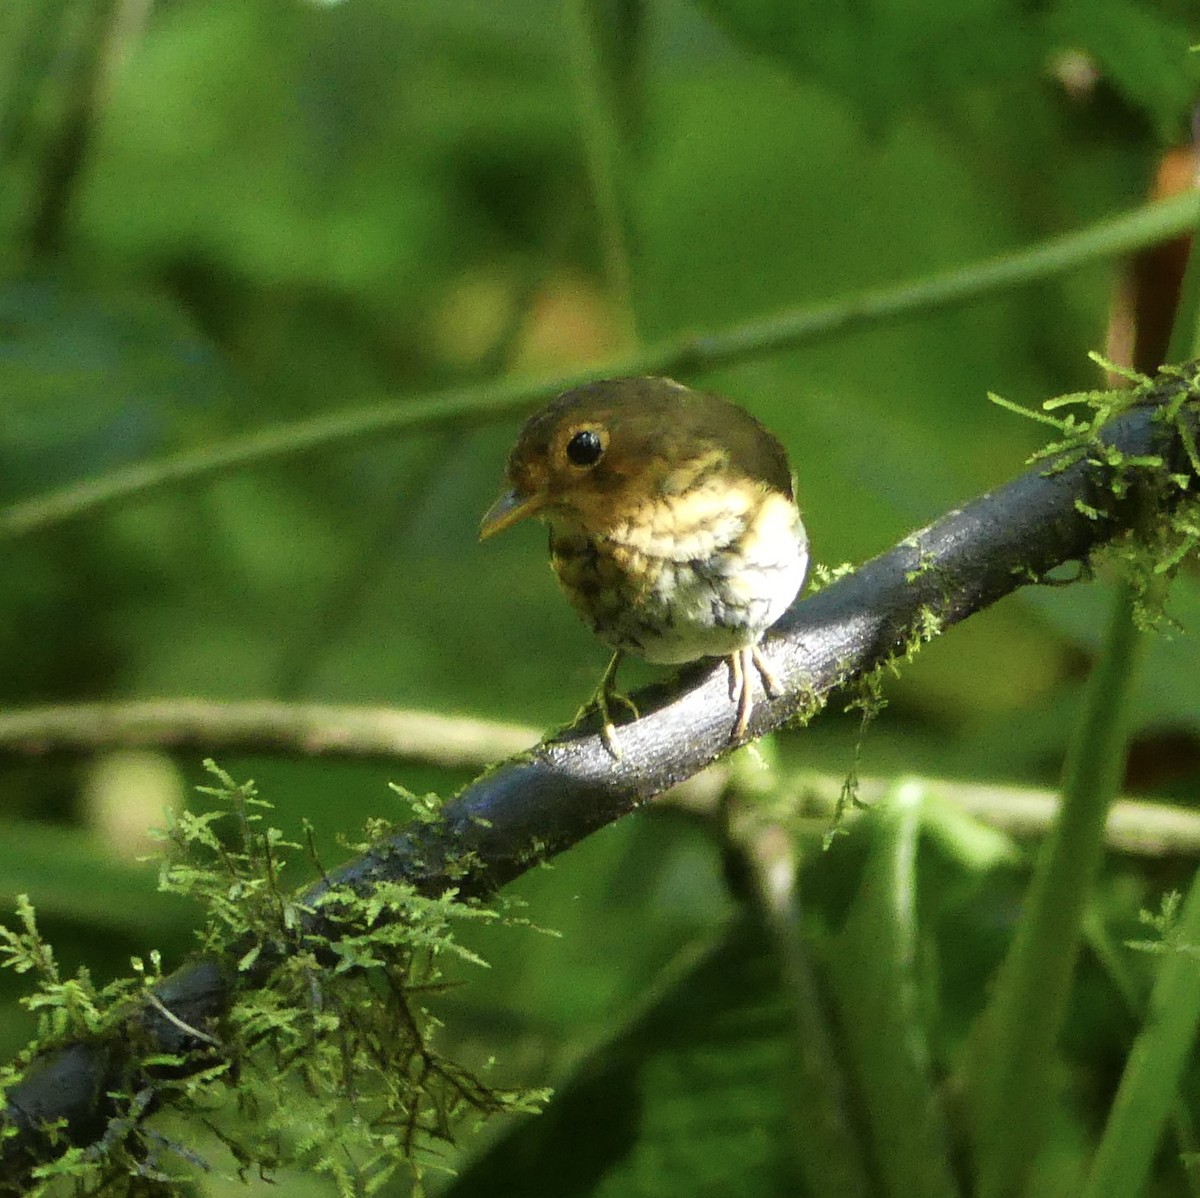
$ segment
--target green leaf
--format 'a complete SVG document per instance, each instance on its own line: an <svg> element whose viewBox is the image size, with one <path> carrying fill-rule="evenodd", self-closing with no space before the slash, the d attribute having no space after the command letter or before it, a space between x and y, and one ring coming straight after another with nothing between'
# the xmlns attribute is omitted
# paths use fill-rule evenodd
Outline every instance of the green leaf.
<svg viewBox="0 0 1200 1198"><path fill-rule="evenodd" d="M951 1171L945 1119L932 1076L919 977L919 947L916 902L916 853L924 794L916 783L901 785L888 800L873 811L869 821L872 845L856 898L831 950L830 975L839 1003L844 1033L852 1057L884 1192L894 1198L948 1198L958 1192Z"/></svg>
<svg viewBox="0 0 1200 1198"><path fill-rule="evenodd" d="M872 122L895 125L916 106L945 113L947 96L977 94L988 87L1034 78L1063 50L1080 51L1094 59L1104 78L1153 121L1162 136L1176 135L1194 97L1200 66L1188 52L1189 30L1173 17L1168 4L1137 3L1132 0L1061 0L1036 21L1020 0L977 0L951 5L932 0L903 3L887 0L833 6L784 0L699 0L699 4L739 45L773 59L802 80L818 82L844 97Z"/></svg>
<svg viewBox="0 0 1200 1198"><path fill-rule="evenodd" d="M1149 4L1135 0L1063 0L1055 12L1049 26L1061 45L1082 48L1093 56L1103 76L1132 104L1148 116L1162 139L1178 138L1182 117L1194 102L1200 77L1200 61L1189 48L1197 39L1194 13L1191 27L1173 19L1165 4Z"/></svg>
<svg viewBox="0 0 1200 1198"><path fill-rule="evenodd" d="M842 94L873 119L897 116L908 104L930 98L937 91L957 90L1030 69L1035 61L1036 39L1032 22L1016 19L1018 6L1010 0L980 0L954 5L932 2L898 5L885 0L849 5L787 2L783 0L701 0L704 6L730 35L749 48L768 55L803 77L814 79Z"/></svg>
<svg viewBox="0 0 1200 1198"><path fill-rule="evenodd" d="M978 1020L964 1064L964 1083L968 1092L977 1154L980 1198L1011 1198L1024 1193L1038 1151L1055 1114L1052 1086L1053 1070L1081 940L1083 914L1103 855L1105 819L1124 772L1131 690L1138 648L1130 586L1120 588L1111 618L1108 649L1088 681L1088 700L1064 767L1063 800L1060 818L1042 848L1022 916L990 1002Z"/></svg>
<svg viewBox="0 0 1200 1198"><path fill-rule="evenodd" d="M0 374L0 406L5 459L0 495L13 497L159 451L183 423L194 424L197 414L219 410L236 398L236 386L226 363L172 303L153 295L29 274L0 282L0 327L3 331L3 370Z"/></svg>

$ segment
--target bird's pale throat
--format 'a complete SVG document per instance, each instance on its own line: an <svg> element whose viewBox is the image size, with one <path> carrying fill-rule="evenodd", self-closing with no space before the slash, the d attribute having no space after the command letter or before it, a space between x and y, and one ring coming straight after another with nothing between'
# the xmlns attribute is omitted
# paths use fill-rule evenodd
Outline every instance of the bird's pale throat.
<svg viewBox="0 0 1200 1198"><path fill-rule="evenodd" d="M612 528L609 539L649 556L684 561L704 558L737 540L753 521L763 502L763 490L747 482L740 486L731 486L726 482L713 480L684 492L646 497Z"/></svg>

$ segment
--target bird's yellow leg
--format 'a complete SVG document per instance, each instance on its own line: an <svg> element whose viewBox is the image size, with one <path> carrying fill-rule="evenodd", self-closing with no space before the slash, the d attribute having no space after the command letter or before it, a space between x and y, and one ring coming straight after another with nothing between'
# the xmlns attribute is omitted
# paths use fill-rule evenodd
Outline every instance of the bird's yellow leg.
<svg viewBox="0 0 1200 1198"><path fill-rule="evenodd" d="M728 656L730 680L729 694L731 699L737 701L737 716L733 732L733 740L741 739L746 733L753 707L753 683L751 667L755 668L761 678L766 695L771 698L779 697L783 693L782 688L762 656L759 647L755 644Z"/></svg>
<svg viewBox="0 0 1200 1198"><path fill-rule="evenodd" d="M746 733L752 708L752 684L750 670L752 649L746 648L729 655L728 660L730 679L730 698L737 702L737 715L731 739L740 740Z"/></svg>
<svg viewBox="0 0 1200 1198"><path fill-rule="evenodd" d="M617 736L616 729L610 714L609 698L617 699L631 712L634 719L641 718L637 707L629 697L616 689L614 685L619 666L623 656L620 651L615 651L606 668L594 696L576 715L577 721L594 707L601 717L601 736L606 748L615 760L620 760L622 755Z"/></svg>

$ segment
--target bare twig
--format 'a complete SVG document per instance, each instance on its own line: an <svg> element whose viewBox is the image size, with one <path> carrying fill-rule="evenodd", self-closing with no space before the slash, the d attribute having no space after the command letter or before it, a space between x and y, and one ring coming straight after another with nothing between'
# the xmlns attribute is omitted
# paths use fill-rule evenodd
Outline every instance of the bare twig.
<svg viewBox="0 0 1200 1198"><path fill-rule="evenodd" d="M425 762L441 766L481 768L491 761L528 750L536 744L540 734L531 727L403 709L163 698L140 701L59 705L0 712L0 754L33 755L56 752L91 752L134 747L174 749L194 747L218 754L230 748L263 753ZM985 824L1024 840L1042 837L1057 818L1059 799L1053 791L949 779L914 779ZM1163 803L1124 798L1112 805L1105 836L1110 849L1139 856L1200 856L1200 812ZM782 785L796 796L788 812L826 827L837 806L845 776L808 774ZM711 815L723 785L710 773L670 792L669 801L697 814ZM865 809L883 797L895 780L861 777L856 796Z"/></svg>
<svg viewBox="0 0 1200 1198"><path fill-rule="evenodd" d="M1046 835L1059 816L1060 798L1056 791L913 775L910 780L921 789L944 800L985 825L1020 840L1036 840ZM1120 798L1111 806L1106 827L1106 846L1113 851L1141 857L1200 857L1200 811L1156 801ZM845 774L808 774L772 783L772 791L785 820L811 826L816 836L825 837L839 805ZM707 772L704 786L682 785L663 797L662 803L705 819L714 818L725 783ZM843 819L847 829L896 787L896 779L860 777L855 796L860 805L845 812Z"/></svg>
<svg viewBox="0 0 1200 1198"><path fill-rule="evenodd" d="M515 725L401 709L270 702L233 702L162 698L138 701L48 706L0 713L0 754L36 754L62 750L80 751L133 746L227 748L280 751L311 755L421 760L445 766L475 766L528 749L539 738L536 731Z"/></svg>

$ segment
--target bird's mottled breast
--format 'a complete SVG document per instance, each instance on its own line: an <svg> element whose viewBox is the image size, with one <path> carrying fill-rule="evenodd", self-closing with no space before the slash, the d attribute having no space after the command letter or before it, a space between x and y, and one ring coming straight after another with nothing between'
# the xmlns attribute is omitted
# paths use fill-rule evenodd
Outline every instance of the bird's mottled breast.
<svg viewBox="0 0 1200 1198"><path fill-rule="evenodd" d="M551 564L568 599L599 637L613 647L661 663L677 663L726 654L754 643L782 615L800 590L807 564L807 544L799 514L790 497L746 479L736 486L714 479L679 494L647 496L645 504L602 533L551 523Z"/></svg>

